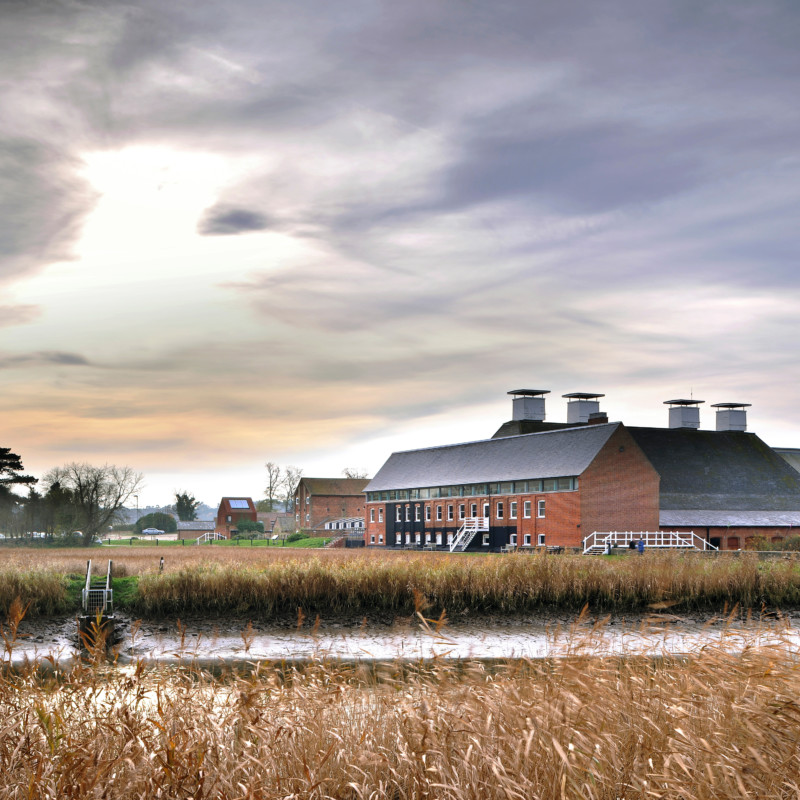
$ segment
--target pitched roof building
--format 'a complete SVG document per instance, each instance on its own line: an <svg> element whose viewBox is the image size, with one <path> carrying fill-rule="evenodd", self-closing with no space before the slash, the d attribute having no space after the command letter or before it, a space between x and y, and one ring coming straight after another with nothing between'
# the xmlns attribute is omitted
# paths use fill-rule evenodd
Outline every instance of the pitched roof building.
<svg viewBox="0 0 800 800"><path fill-rule="evenodd" d="M575 393L568 395L568 423L545 423L543 390L514 390L514 418L502 426L491 439L392 454L367 487L366 544L446 546L468 519L481 519L481 535L471 540L470 549L541 545L580 546L583 538L595 531L691 530L716 547L739 549L755 536L782 537L791 527L800 526L800 475L753 433L747 433L742 404L718 404L717 431L699 430L699 400L670 400L670 428L627 427L599 412L598 394Z"/></svg>
<svg viewBox="0 0 800 800"><path fill-rule="evenodd" d="M220 502L216 520L216 531L230 540L233 533L238 531L237 524L243 520L257 522L257 511L252 499L248 497L223 497Z"/></svg>
<svg viewBox="0 0 800 800"><path fill-rule="evenodd" d="M302 477L294 494L295 512L295 522L297 529L324 536L324 525L328 520L345 517L358 517L364 515L364 489L370 479L350 478L310 478Z"/></svg>

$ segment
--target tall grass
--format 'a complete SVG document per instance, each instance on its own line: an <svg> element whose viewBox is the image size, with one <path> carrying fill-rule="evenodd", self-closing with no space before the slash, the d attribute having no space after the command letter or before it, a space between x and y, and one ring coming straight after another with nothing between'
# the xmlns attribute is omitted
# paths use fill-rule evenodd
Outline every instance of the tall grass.
<svg viewBox="0 0 800 800"><path fill-rule="evenodd" d="M708 648L683 660L579 658L509 664L492 670L474 663L457 672L439 661L414 674L399 664L386 664L380 683L333 664L319 663L289 678L262 666L251 674L215 679L198 672L148 671L141 663L127 673L103 667L99 660L52 681L36 675L0 675L0 796L10 798L191 798L341 798L479 800L594 798L665 798L796 797L800 789L800 675L797 658L787 645L768 649L748 648L739 654Z"/></svg>
<svg viewBox="0 0 800 800"><path fill-rule="evenodd" d="M554 610L577 613L587 603L593 612L623 612L658 606L683 611L720 611L726 606L800 608L800 560L759 561L756 553L732 558L673 553L615 558L551 555L467 556L429 553L326 551L313 553L281 550L220 548L212 552L198 548L166 552L163 573L159 571L161 554L134 548L130 553L114 553L114 576L130 576L139 588L119 597L131 597L127 610L140 616L169 617L191 614L244 614L265 616L303 611L322 615L380 613L411 614L421 601L431 614L510 614ZM18 595L32 605L29 614L55 613L77 602L77 589L66 595L65 575L72 576L73 584L84 576L86 560L71 554L44 554L31 559L0 558L0 612Z"/></svg>
<svg viewBox="0 0 800 800"><path fill-rule="evenodd" d="M353 557L336 559L313 557L300 560L284 560L248 567L219 564L198 565L159 575L147 574L140 577L137 610L146 616L167 616L197 612L274 614L302 610L323 614L378 612L411 613L421 600L431 613L522 613L540 610L579 611L586 603L594 611L626 611L657 605L682 610L715 610L738 604L744 607L794 607L800 604L800 571L794 561L759 563L754 556L721 561L672 554L611 560L585 557L513 555L493 558L427 557L381 559Z"/></svg>

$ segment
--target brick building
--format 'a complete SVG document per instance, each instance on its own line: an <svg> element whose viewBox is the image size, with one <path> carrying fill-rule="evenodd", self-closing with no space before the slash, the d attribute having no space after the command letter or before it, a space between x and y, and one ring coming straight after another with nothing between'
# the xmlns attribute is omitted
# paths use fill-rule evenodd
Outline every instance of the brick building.
<svg viewBox="0 0 800 800"><path fill-rule="evenodd" d="M739 549L754 537L781 538L800 523L800 475L754 434L746 433L743 404L718 404L717 431L699 431L699 400L670 400L670 428L627 427L621 422L611 422L599 411L598 394L568 394L567 423L544 422L544 390L514 390L514 418L501 426L491 439L393 454L367 486L365 544L379 546L425 545L445 547L467 525L478 529L467 547L471 550L497 550L507 545L577 547L593 531L690 530L717 547Z"/></svg>
<svg viewBox="0 0 800 800"><path fill-rule="evenodd" d="M257 511L252 499L248 497L223 497L220 503L216 519L215 531L230 539L233 533L238 532L237 525L241 520L257 521Z"/></svg>
<svg viewBox="0 0 800 800"><path fill-rule="evenodd" d="M348 478L310 478L302 477L294 494L295 512L295 524L297 529L316 535L325 536L324 524L329 520L347 517L363 517L365 504L364 490L370 479Z"/></svg>

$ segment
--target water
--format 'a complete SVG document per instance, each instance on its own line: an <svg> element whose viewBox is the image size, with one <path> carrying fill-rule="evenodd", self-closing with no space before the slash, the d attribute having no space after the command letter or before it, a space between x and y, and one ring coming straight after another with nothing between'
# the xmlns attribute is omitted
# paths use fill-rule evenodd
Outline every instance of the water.
<svg viewBox="0 0 800 800"><path fill-rule="evenodd" d="M687 654L709 647L719 647L729 651L788 642L793 647L800 647L800 631L790 618L757 622L690 619L656 616L631 620L613 619L598 623L587 620L560 626L550 620L442 626L440 630L421 624L310 629L247 629L247 623L225 625L199 621L179 629L176 624L145 623L127 627L118 646L118 663L127 664L142 660L155 664L175 664L194 660L206 665L232 665L259 662L300 662L327 657L350 662L369 661L452 659L535 659L572 655L644 655ZM64 620L18 641L4 660L15 664L46 657L65 666L78 656L74 620Z"/></svg>

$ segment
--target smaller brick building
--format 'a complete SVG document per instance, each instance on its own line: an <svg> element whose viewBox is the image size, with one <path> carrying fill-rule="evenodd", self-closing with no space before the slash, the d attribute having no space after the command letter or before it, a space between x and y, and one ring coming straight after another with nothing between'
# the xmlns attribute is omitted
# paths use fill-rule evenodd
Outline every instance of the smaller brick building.
<svg viewBox="0 0 800 800"><path fill-rule="evenodd" d="M233 533L237 532L237 525L241 520L257 521L257 511L252 499L248 497L223 497L220 503L217 515L215 531L230 539Z"/></svg>
<svg viewBox="0 0 800 800"><path fill-rule="evenodd" d="M364 490L370 479L348 478L309 478L304 477L300 481L294 495L296 528L314 535L325 536L324 524L329 520L347 517L363 517L365 505Z"/></svg>

